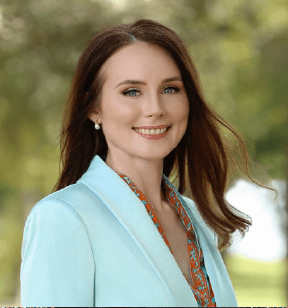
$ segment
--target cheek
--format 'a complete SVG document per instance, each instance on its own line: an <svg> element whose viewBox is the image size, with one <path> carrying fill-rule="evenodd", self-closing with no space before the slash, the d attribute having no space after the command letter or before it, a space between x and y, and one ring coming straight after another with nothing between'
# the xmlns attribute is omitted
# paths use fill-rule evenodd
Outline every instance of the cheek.
<svg viewBox="0 0 288 308"><path fill-rule="evenodd" d="M129 104L122 99L118 97L110 96L109 100L103 101L103 115L105 119L110 120L116 121L119 124L118 122L120 122L123 124L121 125L129 123L137 113L137 111L134 104L134 107L133 104Z"/></svg>
<svg viewBox="0 0 288 308"><path fill-rule="evenodd" d="M186 122L188 121L189 113L189 103L185 99L181 99L175 103L172 107L170 111L175 122Z"/></svg>
<svg viewBox="0 0 288 308"><path fill-rule="evenodd" d="M190 108L190 107L188 99L186 98L184 101L182 106L184 107L181 109L182 111L181 113L183 121L184 121L187 125L189 116Z"/></svg>
<svg viewBox="0 0 288 308"><path fill-rule="evenodd" d="M174 109L173 118L173 122L178 125L180 135L184 135L187 129L189 117L189 104L185 100L180 103L182 104L177 105L177 110L176 108Z"/></svg>

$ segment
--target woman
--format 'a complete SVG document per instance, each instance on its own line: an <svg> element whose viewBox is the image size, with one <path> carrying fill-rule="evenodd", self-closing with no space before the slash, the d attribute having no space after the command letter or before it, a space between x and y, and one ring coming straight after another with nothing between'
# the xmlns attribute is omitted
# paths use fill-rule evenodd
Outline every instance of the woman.
<svg viewBox="0 0 288 308"><path fill-rule="evenodd" d="M234 291L217 245L217 237L221 240L220 249L231 245L231 234L237 229L243 234L251 222L240 216L226 201L224 197L232 167L237 164L232 155L231 147L220 131L219 124L229 129L238 139L247 158L245 144L239 134L207 105L202 97L195 68L182 41L172 30L152 20L140 20L134 23L116 26L105 29L91 40L79 60L63 119L61 159L63 163L63 169L53 193L45 197L34 206L27 219L24 230L22 249L21 280L21 306L110 306L132 307L149 306L159 307L168 306L195 307L238 306ZM188 181L194 201L182 195L186 189L185 164L188 170ZM169 179L175 166L179 177L179 190L175 188Z"/></svg>

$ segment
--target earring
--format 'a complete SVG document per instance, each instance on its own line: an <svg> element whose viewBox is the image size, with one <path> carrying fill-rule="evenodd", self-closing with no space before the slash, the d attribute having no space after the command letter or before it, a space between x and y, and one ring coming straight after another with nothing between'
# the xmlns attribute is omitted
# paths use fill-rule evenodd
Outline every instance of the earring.
<svg viewBox="0 0 288 308"><path fill-rule="evenodd" d="M95 129L98 130L100 129L100 126L97 122L95 125Z"/></svg>

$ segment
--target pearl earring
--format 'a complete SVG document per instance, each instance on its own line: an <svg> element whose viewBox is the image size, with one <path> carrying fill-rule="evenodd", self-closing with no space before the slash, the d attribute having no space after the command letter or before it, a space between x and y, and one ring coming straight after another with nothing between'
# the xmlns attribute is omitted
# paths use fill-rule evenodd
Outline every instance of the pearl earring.
<svg viewBox="0 0 288 308"><path fill-rule="evenodd" d="M100 126L97 122L95 125L95 129L98 130L100 129Z"/></svg>

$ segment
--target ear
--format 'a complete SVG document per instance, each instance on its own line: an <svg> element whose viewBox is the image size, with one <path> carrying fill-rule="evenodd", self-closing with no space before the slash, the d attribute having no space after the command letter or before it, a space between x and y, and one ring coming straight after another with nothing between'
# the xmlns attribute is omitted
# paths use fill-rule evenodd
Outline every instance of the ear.
<svg viewBox="0 0 288 308"><path fill-rule="evenodd" d="M91 121L95 123L97 118L99 123L99 114L95 111L91 111L93 112L90 112L87 116Z"/></svg>

